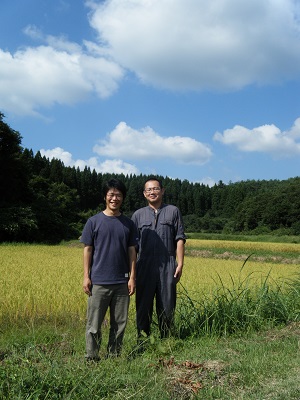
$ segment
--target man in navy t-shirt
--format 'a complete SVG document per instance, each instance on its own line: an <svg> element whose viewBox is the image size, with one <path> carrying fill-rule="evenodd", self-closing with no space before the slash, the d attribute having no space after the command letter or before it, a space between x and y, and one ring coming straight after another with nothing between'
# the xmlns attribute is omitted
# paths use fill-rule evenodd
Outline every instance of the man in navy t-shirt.
<svg viewBox="0 0 300 400"><path fill-rule="evenodd" d="M84 271L83 290L89 296L88 301L86 335L86 360L99 360L99 352L101 341L101 326L108 308L110 309L110 329L107 350L109 355L119 355L122 345L123 338L128 316L129 298L135 291L136 252L135 247L137 243L137 235L134 223L119 211L126 194L126 187L122 182L116 179L112 179L104 185L104 199L106 203L105 210L88 219L83 230L80 241L84 244Z"/></svg>

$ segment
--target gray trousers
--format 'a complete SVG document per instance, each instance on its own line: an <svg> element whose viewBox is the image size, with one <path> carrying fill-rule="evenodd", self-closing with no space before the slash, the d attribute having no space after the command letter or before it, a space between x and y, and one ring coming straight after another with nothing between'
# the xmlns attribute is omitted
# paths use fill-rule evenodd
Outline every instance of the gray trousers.
<svg viewBox="0 0 300 400"><path fill-rule="evenodd" d="M108 307L110 311L110 324L109 339L107 348L108 354L118 355L121 350L125 329L128 317L129 299L128 285L125 282L124 284L106 285L93 285L92 290L92 295L88 298L86 335L86 358L96 359L99 358L99 351L102 337L101 330L101 326L104 320Z"/></svg>

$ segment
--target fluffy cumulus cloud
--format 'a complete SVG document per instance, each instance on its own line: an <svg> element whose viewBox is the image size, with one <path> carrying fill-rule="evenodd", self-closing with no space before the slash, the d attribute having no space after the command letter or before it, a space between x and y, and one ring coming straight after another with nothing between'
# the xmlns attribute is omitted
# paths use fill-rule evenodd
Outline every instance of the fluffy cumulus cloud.
<svg viewBox="0 0 300 400"><path fill-rule="evenodd" d="M212 1L202 0L109 0L101 2L88 2L91 8L90 23L99 35L99 40L104 43L114 60L134 72L144 82L173 90L182 89L200 90L204 89L223 90L239 89L246 85L254 83L263 84L298 77L300 69L300 35L299 2L292 0L253 0L249 1L231 0L216 0Z"/></svg>
<svg viewBox="0 0 300 400"><path fill-rule="evenodd" d="M50 36L45 37L33 27L27 27L26 33L32 37L42 39L45 44L35 47L29 47L20 49L13 54L7 51L0 50L0 108L22 115L36 115L42 107L49 107L55 104L65 104L70 105L81 101L92 93L96 93L101 99L110 95L117 89L119 80L123 77L123 69L114 62L96 54L89 45L83 46L69 42L63 38L57 38Z"/></svg>
<svg viewBox="0 0 300 400"><path fill-rule="evenodd" d="M94 147L92 151L98 155L85 160L79 159L75 160L70 152L66 151L60 147L49 149L40 149L41 154L47 158L51 159L55 158L60 160L67 166L73 166L82 170L87 166L95 170L100 173L116 173L133 174L138 175L140 172L137 166L131 163L133 159L140 162L146 162L146 168L154 169L151 167L147 166L147 162L158 161L173 161L180 164L202 165L210 161L212 154L211 149L206 145L189 137L174 136L172 137L165 137L161 136L150 127L146 127L139 130L133 129L124 122L120 122L113 131L107 134L105 139L100 140Z"/></svg>
<svg viewBox="0 0 300 400"><path fill-rule="evenodd" d="M113 0L97 1L87 0L89 11L86 17L98 36L94 42L83 40L81 44L70 42L63 37L56 37L42 33L33 26L29 26L23 31L33 40L40 40L41 45L21 48L13 53L0 48L0 109L20 114L37 114L40 109L58 104L74 104L91 95L96 95L102 98L112 95L117 89L127 70L133 72L144 83L173 90L236 90L253 83L264 84L300 77L300 22L299 2L292 0L253 0L249 1L233 0Z"/></svg>
<svg viewBox="0 0 300 400"><path fill-rule="evenodd" d="M71 153L59 147L56 148L47 150L43 149L40 150L42 156L45 156L46 158L53 159L53 158L61 160L65 166L75 167L82 170L86 167L90 167L92 171L94 168L96 172L104 174L105 173L114 173L118 174L122 173L126 175L129 174L139 174L139 170L133 165L125 162L119 159L106 160L101 163L97 157L92 157L87 160L74 160Z"/></svg>
<svg viewBox="0 0 300 400"><path fill-rule="evenodd" d="M146 127L139 130L133 129L124 122L120 122L113 131L106 135L106 139L100 141L93 149L97 154L107 157L118 157L122 159L148 160L161 159L172 159L177 162L188 164L202 165L208 162L212 155L210 148L206 145L192 138L179 136L165 137L161 136L150 127Z"/></svg>
<svg viewBox="0 0 300 400"><path fill-rule="evenodd" d="M277 158L295 156L300 154L300 118L298 118L291 129L286 131L282 131L274 125L265 125L250 129L238 125L230 129L225 130L222 135L219 131L214 136L214 140L218 141L229 146L235 146L238 150L246 152L259 152L268 153Z"/></svg>
<svg viewBox="0 0 300 400"><path fill-rule="evenodd" d="M98 168L98 172L107 173L114 173L119 174L123 173L124 175L131 174L135 174L135 175L139 174L139 170L133 165L129 163L124 162L124 161L119 159L117 160L113 159L115 160L106 160L102 163L100 165L100 172Z"/></svg>
<svg viewBox="0 0 300 400"><path fill-rule="evenodd" d="M42 156L50 159L58 159L62 161L66 166L73 166L76 164L74 160L72 158L72 154L59 147L57 147L53 149L44 150L46 149L41 149L40 152Z"/></svg>
<svg viewBox="0 0 300 400"><path fill-rule="evenodd" d="M210 187L212 187L216 184L215 180L210 177L205 177L198 182L199 183L206 185Z"/></svg>

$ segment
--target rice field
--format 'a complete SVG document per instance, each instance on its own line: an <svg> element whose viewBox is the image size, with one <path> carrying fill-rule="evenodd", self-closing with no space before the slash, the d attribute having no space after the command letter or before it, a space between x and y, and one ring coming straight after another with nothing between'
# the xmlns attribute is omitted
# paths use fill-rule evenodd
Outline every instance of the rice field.
<svg viewBox="0 0 300 400"><path fill-rule="evenodd" d="M262 251L260 250L271 252L279 253L283 252L290 253L294 253L299 256L300 254L300 244L292 243L281 243L259 242L247 242L220 240L210 240L192 239L188 239L187 244L187 248L196 248L207 247L208 245L213 248L226 248L229 250L244 250L249 252Z"/></svg>
<svg viewBox="0 0 300 400"><path fill-rule="evenodd" d="M201 293L208 293L213 291L220 286L228 288L239 283L246 282L249 286L261 285L267 279L270 285L294 278L299 270L299 265L283 264L258 263L249 261L243 266L243 261L238 260L202 258L186 257L184 273L180 282L189 293L192 298L197 299L197 294Z"/></svg>
<svg viewBox="0 0 300 400"><path fill-rule="evenodd" d="M63 245L57 246L34 245L0 245L0 274L1 286L0 309L0 322L9 322L28 321L38 319L48 320L85 319L86 305L86 296L82 290L82 247ZM279 280L292 279L299 271L299 264L261 263L248 260L242 269L243 261L239 260L195 257L187 256L185 260L184 272L178 289L187 290L190 296L195 299L201 294L209 292L222 285L230 287L234 282L248 280L254 285L259 284L268 277L268 281L275 283ZM300 245L295 245L272 243L221 242L221 245L227 247L231 251L242 247L252 251L256 248L266 248L273 251L294 251L297 246L298 255L300 251ZM188 241L188 248L201 248L201 240L192 239ZM210 246L218 246L220 242L211 240ZM133 300L130 307L133 313Z"/></svg>
<svg viewBox="0 0 300 400"><path fill-rule="evenodd" d="M2 290L0 307L2 316L12 320L36 318L52 319L67 316L84 318L86 299L82 290L82 248L59 246L27 245L2 245L0 249L0 272L2 283Z"/></svg>
<svg viewBox="0 0 300 400"><path fill-rule="evenodd" d="M277 257L286 244L276 251L273 245L260 243L251 244L244 242L227 242L188 240L183 277L178 286L179 294L176 325L176 336L160 341L154 327L153 335L147 343L146 353L136 358L127 358L132 354L136 341L134 301L131 301L129 319L122 355L119 359L106 359L105 345L109 334L108 324L103 324L103 345L100 350L101 362L94 365L83 363L86 303L87 298L82 289L82 247L75 242L57 246L0 244L0 282L1 286L0 305L1 338L0 343L0 397L4 399L83 399L92 397L106 399L192 399L226 399L299 398L299 339L299 283L295 287L295 291L287 295L270 291L270 295L253 300L243 288L249 284L255 286L268 279L268 285L292 279L298 274L299 282L299 248L293 253L294 246L285 253L296 262L280 264ZM244 254L264 252L275 255L276 262L257 261L251 256L243 267ZM235 286L228 296L214 290ZM197 253L205 249L213 249L213 253L202 257ZM230 253L230 257L218 258L218 250ZM203 294L209 294L207 302L200 302ZM195 306L188 299L200 300Z"/></svg>

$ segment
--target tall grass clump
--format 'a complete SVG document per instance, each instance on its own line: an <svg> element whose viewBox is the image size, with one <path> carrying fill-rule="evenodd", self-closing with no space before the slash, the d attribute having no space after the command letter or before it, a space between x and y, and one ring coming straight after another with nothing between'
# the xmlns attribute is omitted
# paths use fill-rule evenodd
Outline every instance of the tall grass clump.
<svg viewBox="0 0 300 400"><path fill-rule="evenodd" d="M178 296L178 302L176 316L176 333L179 337L184 338L188 336L195 336L212 334L219 336L252 332L261 330L267 327L273 327L277 325L286 324L291 321L298 321L300 317L300 275L289 281L283 280L275 283L270 277L270 273L259 282L253 282L252 272L246 278L242 279L241 274L236 278L230 275L231 284L230 287L224 285L221 276L217 274L218 284L211 294L203 293L201 297L197 296L197 300L192 299L185 287L181 284L181 289ZM241 272L247 260L246 260L241 268Z"/></svg>

